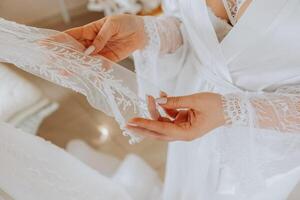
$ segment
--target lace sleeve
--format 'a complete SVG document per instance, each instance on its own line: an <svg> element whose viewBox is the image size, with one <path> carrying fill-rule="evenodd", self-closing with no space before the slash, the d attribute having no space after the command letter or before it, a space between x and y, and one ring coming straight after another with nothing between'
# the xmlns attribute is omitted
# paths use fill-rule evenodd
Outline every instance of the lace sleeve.
<svg viewBox="0 0 300 200"><path fill-rule="evenodd" d="M176 76L182 66L182 62L177 60L184 60L185 55L187 50L188 43L184 39L184 29L181 25L181 21L177 17L173 16L165 16L157 17L146 16L144 19L144 27L145 32L148 37L148 41L146 46L141 50L139 50L133 53L135 68L138 77L143 77L143 79L148 81L156 85L164 85L160 82L163 80L170 80L170 77ZM140 93L145 90L146 85L139 81ZM159 73L159 80L155 78L158 77ZM178 62L173 62L176 60Z"/></svg>
<svg viewBox="0 0 300 200"><path fill-rule="evenodd" d="M228 94L223 97L224 112L227 120L226 120L228 125L232 125L251 126L255 128L268 129L276 130L276 131L288 133L300 133L300 86L286 86L278 89L275 93L248 94Z"/></svg>
<svg viewBox="0 0 300 200"><path fill-rule="evenodd" d="M180 22L177 18L172 16L152 17L146 16L148 17L144 17L144 21L145 31L148 37L148 43L146 47L144 48L143 52L147 53L148 54L166 54L175 52L183 43L183 41L180 29Z"/></svg>

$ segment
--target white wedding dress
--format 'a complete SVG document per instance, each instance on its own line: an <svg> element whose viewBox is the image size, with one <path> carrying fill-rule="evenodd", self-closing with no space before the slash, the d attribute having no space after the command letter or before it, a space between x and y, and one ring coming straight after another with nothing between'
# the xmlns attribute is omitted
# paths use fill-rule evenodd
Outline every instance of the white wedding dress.
<svg viewBox="0 0 300 200"><path fill-rule="evenodd" d="M227 199L284 200L300 178L300 110L300 63L299 58L300 40L300 2L296 0L275 0L253 1L241 19L237 21L236 12L241 4L230 4L235 1L224 1L233 27L216 17L206 5L205 0L166 0L164 4L166 16L159 18L145 17L145 28L149 35L149 44L144 50L134 53L137 76L112 63L107 66L107 61L102 58L94 58L84 55L82 47L66 36L47 30L35 29L18 25L2 20L0 28L0 60L12 63L25 70L86 95L93 106L115 117L123 128L127 118L134 116L148 117L142 97L144 93L157 94L160 89L171 95L182 95L205 91L217 92L223 94L224 112L227 118L227 125L217 129L203 137L191 142L172 142L169 146L167 171L162 198L168 200L205 199L220 200ZM127 190L75 160L57 148L35 137L21 133L1 123L0 140L0 189L15 199L135 199ZM132 138L132 142L137 142L141 139L128 133ZM135 84L136 78L140 84Z"/></svg>

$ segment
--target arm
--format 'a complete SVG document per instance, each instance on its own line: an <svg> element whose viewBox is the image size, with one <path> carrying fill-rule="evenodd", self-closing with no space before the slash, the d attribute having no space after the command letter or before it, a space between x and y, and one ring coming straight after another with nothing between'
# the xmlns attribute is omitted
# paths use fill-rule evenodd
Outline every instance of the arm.
<svg viewBox="0 0 300 200"><path fill-rule="evenodd" d="M160 55L176 52L175 51L183 44L183 40L180 29L181 22L176 17L170 16L164 16L160 17L144 17L144 24L145 32L148 37L148 42L146 46L143 51L150 51L149 53L157 53L152 51L158 51Z"/></svg>
<svg viewBox="0 0 300 200"><path fill-rule="evenodd" d="M300 133L300 86L287 86L279 89L274 93L248 94L228 94L223 97L223 104L226 121L226 125L234 125L251 126L255 128L268 129L276 130L280 132L291 133Z"/></svg>
<svg viewBox="0 0 300 200"><path fill-rule="evenodd" d="M176 140L192 140L201 137L212 130L224 125L235 127L242 126L251 128L266 129L274 130L281 133L300 133L300 86L287 86L279 89L273 93L257 93L253 94L247 93L231 93L223 96L215 93L197 93L189 96L173 97L164 97L156 100L158 104L168 111L172 110L172 115L169 115L172 119L161 116L155 118L155 120L135 119L131 121L144 129L152 131L152 136L155 135L159 139L171 141ZM144 130L135 130L138 132L146 134ZM151 110L155 110L155 104L153 104ZM167 138L161 138L161 135L169 137Z"/></svg>

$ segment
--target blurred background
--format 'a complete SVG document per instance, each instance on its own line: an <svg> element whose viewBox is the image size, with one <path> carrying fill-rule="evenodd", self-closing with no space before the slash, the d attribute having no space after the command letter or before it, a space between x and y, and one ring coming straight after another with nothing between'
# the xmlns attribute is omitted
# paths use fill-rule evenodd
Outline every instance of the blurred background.
<svg viewBox="0 0 300 200"><path fill-rule="evenodd" d="M128 144L128 139L122 135L117 123L111 118L99 111L92 108L83 96L67 89L58 86L24 72L11 65L0 63L0 119L8 122L32 134L36 134L69 151L76 151L76 144L90 151L95 151L110 156L108 161L123 160L129 153L133 153L143 158L163 179L166 154L166 144L161 142L150 140L146 140L139 144L133 145ZM161 13L160 4L159 0L84 0L0 0L0 17L20 23L33 26L58 30L62 31L72 27L80 26L99 19L107 15L126 13L144 15L157 15ZM133 70L134 66L132 60L127 59L121 62L123 66Z"/></svg>

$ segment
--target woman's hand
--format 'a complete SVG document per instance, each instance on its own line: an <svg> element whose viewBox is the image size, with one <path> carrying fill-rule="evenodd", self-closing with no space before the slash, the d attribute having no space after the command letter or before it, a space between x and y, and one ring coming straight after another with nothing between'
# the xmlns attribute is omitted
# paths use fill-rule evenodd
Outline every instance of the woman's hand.
<svg viewBox="0 0 300 200"><path fill-rule="evenodd" d="M200 137L214 129L219 127L225 124L225 118L223 112L222 99L221 95L213 93L200 93L188 96L176 97L166 97L166 94L162 93L160 98L155 100L152 96L148 96L148 108L151 114L151 116L154 120L139 118L134 118L129 121L127 127L132 132L156 139L170 141L190 141ZM155 106L155 101L163 108L168 115L168 117L162 117L156 109Z"/></svg>
<svg viewBox="0 0 300 200"><path fill-rule="evenodd" d="M136 50L141 49L146 45L147 39L144 28L144 22L142 17L133 15L127 15L118 15L104 18L86 25L79 27L70 29L65 32L74 38L81 43L86 47L86 54L90 54L95 55L99 54L111 60L116 62L121 60L127 57Z"/></svg>

